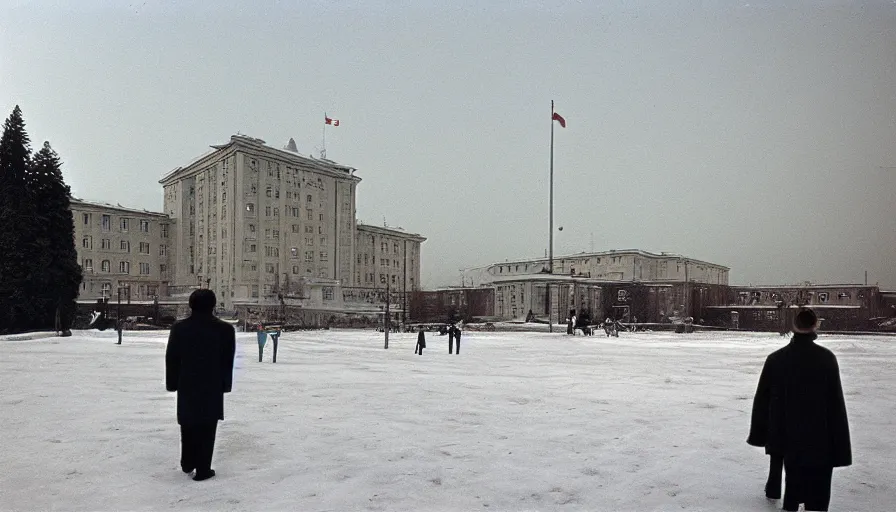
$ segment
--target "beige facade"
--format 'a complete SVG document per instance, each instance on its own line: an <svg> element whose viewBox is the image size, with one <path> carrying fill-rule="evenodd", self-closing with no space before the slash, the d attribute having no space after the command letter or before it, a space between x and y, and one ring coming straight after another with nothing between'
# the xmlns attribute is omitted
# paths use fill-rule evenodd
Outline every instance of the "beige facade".
<svg viewBox="0 0 896 512"><path fill-rule="evenodd" d="M354 287L382 288L388 283L391 289L406 292L414 291L420 289L420 253L421 245L426 239L418 234L407 233L403 230L362 224L357 224L355 235L355 266Z"/></svg>
<svg viewBox="0 0 896 512"><path fill-rule="evenodd" d="M278 304L337 310L352 308L345 302L359 294L343 294L343 288L379 286L380 273L397 282L399 275L409 290L420 284L420 236L386 228L358 227L356 221L356 188L361 179L355 175L355 169L327 160L301 156L293 149L276 149L255 138L237 135L225 144L213 146L211 151L183 167L179 167L160 180L164 190L164 212L172 221L171 289L185 293L198 286L209 287L215 290L224 308L229 309L238 304ZM372 236L376 244L389 242L389 251L381 253L365 249L363 254L356 249L356 243L369 241ZM388 271L381 267L359 268L366 253L368 261L389 261ZM363 277L371 273L377 282L365 281ZM394 252L395 244L400 244L400 252Z"/></svg>
<svg viewBox="0 0 896 512"><path fill-rule="evenodd" d="M73 199L71 201L74 224L75 245L84 276L80 293L80 299L92 299L117 296L119 286L129 286L132 300L147 300L166 295L169 272L168 260L171 249L171 233L169 219L165 214Z"/></svg>
<svg viewBox="0 0 896 512"><path fill-rule="evenodd" d="M553 261L553 275L584 277L604 281L657 282L688 282L727 285L729 268L679 255L664 253L656 254L638 250L617 250L555 257ZM464 270L462 274L463 284L469 286L481 286L508 279L516 279L523 276L543 273L548 267L549 263L547 257L527 260L510 261L473 269Z"/></svg>

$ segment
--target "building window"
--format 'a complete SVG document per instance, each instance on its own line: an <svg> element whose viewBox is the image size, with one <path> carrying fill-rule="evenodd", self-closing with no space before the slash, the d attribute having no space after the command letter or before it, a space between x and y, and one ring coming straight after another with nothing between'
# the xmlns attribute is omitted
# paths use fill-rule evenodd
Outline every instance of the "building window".
<svg viewBox="0 0 896 512"><path fill-rule="evenodd" d="M150 232L149 231L149 221L147 220L140 220L140 231L146 233Z"/></svg>
<svg viewBox="0 0 896 512"><path fill-rule="evenodd" d="M150 267L149 263L140 263L139 265L140 269L139 270L141 275L148 275L150 272Z"/></svg>
<svg viewBox="0 0 896 512"><path fill-rule="evenodd" d="M102 215L102 230L105 231L110 231L111 229L111 216L107 215Z"/></svg>
<svg viewBox="0 0 896 512"><path fill-rule="evenodd" d="M87 258L89 259L84 259L83 266L86 271L92 272L93 270L93 266L92 259Z"/></svg>
<svg viewBox="0 0 896 512"><path fill-rule="evenodd" d="M328 253L324 251L322 251L319 253L319 257L321 262L325 262L328 261Z"/></svg>
<svg viewBox="0 0 896 512"><path fill-rule="evenodd" d="M111 240L109 239L101 239L101 249L104 250L111 250Z"/></svg>
<svg viewBox="0 0 896 512"><path fill-rule="evenodd" d="M275 272L275 268L273 263L267 263L265 267L267 273L272 274Z"/></svg>
<svg viewBox="0 0 896 512"><path fill-rule="evenodd" d="M255 253L257 250L257 246L254 244L250 244L249 248L249 252L251 253Z"/></svg>
<svg viewBox="0 0 896 512"><path fill-rule="evenodd" d="M818 303L827 303L829 299L829 294L826 292L821 292L817 294L818 299Z"/></svg>
<svg viewBox="0 0 896 512"><path fill-rule="evenodd" d="M169 225L167 224L161 224L161 234L162 238L168 238L169 236Z"/></svg>
<svg viewBox="0 0 896 512"><path fill-rule="evenodd" d="M130 250L129 241L123 240L120 243L120 250L126 252L130 252Z"/></svg>
<svg viewBox="0 0 896 512"><path fill-rule="evenodd" d="M299 267L297 266L293 266L292 269L292 274L296 275L299 274Z"/></svg>
<svg viewBox="0 0 896 512"><path fill-rule="evenodd" d="M391 284L396 284L396 277L397 276L393 275L391 277Z"/></svg>
<svg viewBox="0 0 896 512"><path fill-rule="evenodd" d="M327 300L330 301L334 299L334 288L332 287L326 286L328 287L323 287L322 290L323 300Z"/></svg>
<svg viewBox="0 0 896 512"><path fill-rule="evenodd" d="M298 248L296 247L292 247L290 250L292 259L293 258L297 258L298 256Z"/></svg>
<svg viewBox="0 0 896 512"><path fill-rule="evenodd" d="M111 283L107 282L103 283L101 288L102 294L104 297L108 295L111 295Z"/></svg>
<svg viewBox="0 0 896 512"><path fill-rule="evenodd" d="M122 232L127 232L129 229L129 219L127 218L121 218L120 223L120 228Z"/></svg>
<svg viewBox="0 0 896 512"><path fill-rule="evenodd" d="M250 213L254 213L255 211L255 207L254 203L247 203L246 206L246 211Z"/></svg>
<svg viewBox="0 0 896 512"><path fill-rule="evenodd" d="M292 233L298 233L300 232L298 224L292 224Z"/></svg>
<svg viewBox="0 0 896 512"><path fill-rule="evenodd" d="M275 230L277 229L273 230L273 238L275 239L279 239L279 230Z"/></svg>
<svg viewBox="0 0 896 512"><path fill-rule="evenodd" d="M165 245L160 245L160 256L164 257L167 256L167 246Z"/></svg>
<svg viewBox="0 0 896 512"><path fill-rule="evenodd" d="M86 249L91 249L92 247L92 237L88 236L85 236L82 241L82 247Z"/></svg>
<svg viewBox="0 0 896 512"><path fill-rule="evenodd" d="M309 208L310 209L306 209L307 219L308 220L310 221L313 220L313 210Z"/></svg>
<svg viewBox="0 0 896 512"><path fill-rule="evenodd" d="M127 261L121 261L119 267L119 272L123 274L128 274L129 272L129 262Z"/></svg>
<svg viewBox="0 0 896 512"><path fill-rule="evenodd" d="M271 212L272 210L270 206L266 206L265 209L265 215L266 217L270 217L271 216Z"/></svg>
<svg viewBox="0 0 896 512"><path fill-rule="evenodd" d="M101 271L105 273L107 273L111 272L111 268L110 261L108 260L102 260L101 265Z"/></svg>
<svg viewBox="0 0 896 512"><path fill-rule="evenodd" d="M83 215L82 213L83 223L85 225L89 225L90 223L90 214L88 213L84 213Z"/></svg>
<svg viewBox="0 0 896 512"><path fill-rule="evenodd" d="M150 254L150 244L146 242L140 242L139 250L141 254Z"/></svg>
<svg viewBox="0 0 896 512"><path fill-rule="evenodd" d="M258 298L259 296L259 290L258 285L251 285L251 297L254 298Z"/></svg>
<svg viewBox="0 0 896 512"><path fill-rule="evenodd" d="M164 274L167 270L167 265L163 264L159 265L160 273Z"/></svg>
<svg viewBox="0 0 896 512"><path fill-rule="evenodd" d="M314 251L305 251L305 262L309 262L309 263L314 261L313 257L314 253Z"/></svg>

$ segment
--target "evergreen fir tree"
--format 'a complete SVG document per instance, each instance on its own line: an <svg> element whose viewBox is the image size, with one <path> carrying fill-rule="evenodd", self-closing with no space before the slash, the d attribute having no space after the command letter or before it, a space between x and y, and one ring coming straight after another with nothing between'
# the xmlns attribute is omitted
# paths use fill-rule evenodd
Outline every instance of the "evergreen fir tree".
<svg viewBox="0 0 896 512"><path fill-rule="evenodd" d="M36 206L37 221L34 236L37 251L34 255L41 270L38 279L39 283L34 292L35 305L40 315L41 328L54 326L58 312L62 331L70 329L76 307L75 303L82 279L82 271L78 263L75 245L73 216L70 207L70 188L65 184L62 176L60 159L48 142L44 142L43 148L34 154L29 170L27 182L33 202Z"/></svg>
<svg viewBox="0 0 896 512"><path fill-rule="evenodd" d="M33 257L33 240L34 211L27 185L27 177L30 158L30 141L25 129L21 110L17 105L5 122L0 140L0 331L14 331L27 329L37 325L32 294L34 289L37 267Z"/></svg>

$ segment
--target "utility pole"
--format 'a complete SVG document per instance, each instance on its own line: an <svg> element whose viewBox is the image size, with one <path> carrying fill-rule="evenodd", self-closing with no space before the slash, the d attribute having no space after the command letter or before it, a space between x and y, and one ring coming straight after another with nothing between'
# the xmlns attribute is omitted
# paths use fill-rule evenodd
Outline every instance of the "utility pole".
<svg viewBox="0 0 896 512"><path fill-rule="evenodd" d="M384 322L384 330L385 342L384 349L388 349L389 342L390 320L390 284L388 279L384 276L381 280L385 281L386 287L386 300Z"/></svg>

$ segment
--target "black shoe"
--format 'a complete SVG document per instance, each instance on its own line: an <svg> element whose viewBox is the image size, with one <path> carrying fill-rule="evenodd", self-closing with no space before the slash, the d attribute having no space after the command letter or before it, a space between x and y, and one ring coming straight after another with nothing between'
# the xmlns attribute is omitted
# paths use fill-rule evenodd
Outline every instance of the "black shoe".
<svg viewBox="0 0 896 512"><path fill-rule="evenodd" d="M211 470L201 472L197 471L193 478L194 481L203 481L212 478L216 474L214 470L210 469Z"/></svg>

